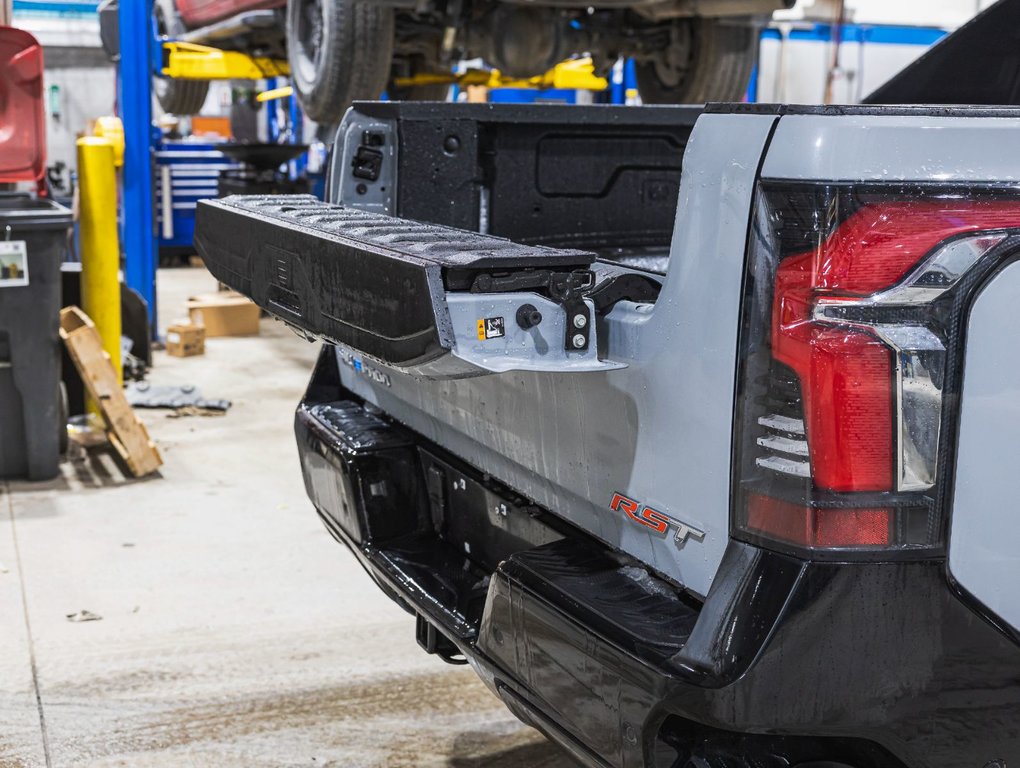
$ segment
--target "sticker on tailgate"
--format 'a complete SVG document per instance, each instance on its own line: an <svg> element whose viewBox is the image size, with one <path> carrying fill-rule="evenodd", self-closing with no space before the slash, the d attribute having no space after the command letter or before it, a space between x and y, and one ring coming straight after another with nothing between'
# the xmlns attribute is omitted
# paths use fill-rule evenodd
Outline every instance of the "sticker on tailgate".
<svg viewBox="0 0 1020 768"><path fill-rule="evenodd" d="M495 338L501 338L505 336L505 321L504 317L491 317L477 320L477 331L478 339L482 341Z"/></svg>

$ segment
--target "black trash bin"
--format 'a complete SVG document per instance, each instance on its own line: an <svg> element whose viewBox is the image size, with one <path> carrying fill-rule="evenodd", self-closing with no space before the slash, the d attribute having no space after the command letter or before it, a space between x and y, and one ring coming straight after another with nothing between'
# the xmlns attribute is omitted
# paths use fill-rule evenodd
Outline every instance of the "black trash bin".
<svg viewBox="0 0 1020 768"><path fill-rule="evenodd" d="M26 194L0 194L0 478L50 479L58 473L62 436L66 428L60 386L60 353L59 320L61 285L60 269L72 220L71 211L51 201Z"/></svg>

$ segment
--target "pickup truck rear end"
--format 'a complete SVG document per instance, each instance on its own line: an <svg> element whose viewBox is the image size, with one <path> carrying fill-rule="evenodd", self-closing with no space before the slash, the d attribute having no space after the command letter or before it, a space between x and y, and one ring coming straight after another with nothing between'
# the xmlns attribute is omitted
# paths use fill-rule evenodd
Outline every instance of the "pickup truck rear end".
<svg viewBox="0 0 1020 768"><path fill-rule="evenodd" d="M647 109L361 104L347 114L334 149L329 204L306 198L230 198L200 204L197 244L213 273L307 335L327 341L295 422L307 489L329 531L352 550L382 589L416 616L419 642L448 661L469 663L514 712L591 766L1002 768L1020 763L1020 598L1016 589L1020 528L1008 468L1020 458L1019 361L1012 298L1020 294L1019 111L993 109L712 107Z"/></svg>

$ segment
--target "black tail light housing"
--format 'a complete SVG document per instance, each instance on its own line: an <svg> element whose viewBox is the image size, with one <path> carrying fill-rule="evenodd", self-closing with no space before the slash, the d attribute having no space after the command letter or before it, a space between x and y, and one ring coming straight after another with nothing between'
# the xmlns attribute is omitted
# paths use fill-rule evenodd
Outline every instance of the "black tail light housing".
<svg viewBox="0 0 1020 768"><path fill-rule="evenodd" d="M955 439L964 311L981 279L1016 247L1020 221L1020 197L1010 190L763 182L758 190L750 239L739 352L734 444L733 535L774 548L837 555L898 552L937 557L944 549L949 461Z"/></svg>

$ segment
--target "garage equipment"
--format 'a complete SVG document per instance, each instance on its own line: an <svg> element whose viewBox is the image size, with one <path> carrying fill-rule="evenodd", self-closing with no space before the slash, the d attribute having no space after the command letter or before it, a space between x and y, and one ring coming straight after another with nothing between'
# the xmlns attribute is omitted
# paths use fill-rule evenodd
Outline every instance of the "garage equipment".
<svg viewBox="0 0 1020 768"><path fill-rule="evenodd" d="M204 80L257 80L289 75L289 67L286 61L273 59L266 57L255 57L234 51L228 51L198 44L175 41L163 42L162 52L163 62L161 72L164 76L179 79Z"/></svg>
<svg viewBox="0 0 1020 768"><path fill-rule="evenodd" d="M498 70L470 69L461 74L449 73L421 73L408 77L394 78L394 85L403 88L430 85L484 86L490 88L520 88L604 91L609 85L608 80L595 74L593 61L589 56L561 62L542 74L528 78L515 78L503 74Z"/></svg>
<svg viewBox="0 0 1020 768"><path fill-rule="evenodd" d="M0 477L24 477L38 481L57 475L63 424L61 404L58 317L60 305L60 264L72 218L69 210L51 201L26 193L0 193ZM7 97L0 100L0 184L41 181L45 170L45 130L43 106L43 49L28 32L0 26L0 93Z"/></svg>
<svg viewBox="0 0 1020 768"><path fill-rule="evenodd" d="M221 151L222 143L165 140L155 146L156 170L156 206L160 256L173 252L193 254L193 235L197 200L217 196L217 183L221 173L239 167Z"/></svg>
<svg viewBox="0 0 1020 768"><path fill-rule="evenodd" d="M298 194L310 192L310 186L307 179L293 179L279 170L280 166L303 155L308 149L308 145L264 143L222 144L218 149L228 157L241 163L241 167L224 170L220 174L218 186L219 197L237 194Z"/></svg>

